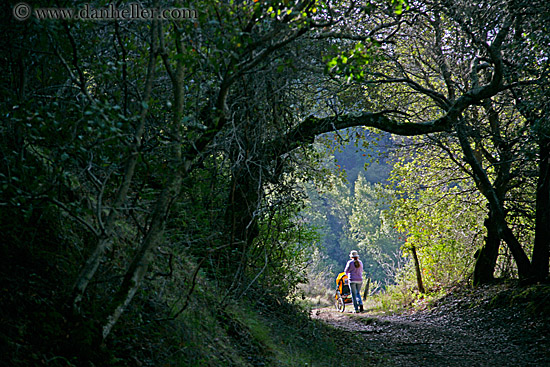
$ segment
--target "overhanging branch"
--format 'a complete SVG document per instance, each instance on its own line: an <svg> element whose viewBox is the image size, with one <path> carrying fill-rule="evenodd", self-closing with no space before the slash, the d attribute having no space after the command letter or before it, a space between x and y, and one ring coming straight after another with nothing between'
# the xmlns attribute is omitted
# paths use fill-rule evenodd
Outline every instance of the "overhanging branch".
<svg viewBox="0 0 550 367"><path fill-rule="evenodd" d="M398 135L407 136L423 135L433 133L451 131L452 125L452 119L447 115L435 120L417 123L410 123L397 120L387 117L391 113L396 113L396 111L384 111L376 113L366 112L320 118L313 116L308 117L294 129L286 135L282 146L286 147L287 152L305 143L312 143L315 137L331 131L360 126L377 128L383 131Z"/></svg>

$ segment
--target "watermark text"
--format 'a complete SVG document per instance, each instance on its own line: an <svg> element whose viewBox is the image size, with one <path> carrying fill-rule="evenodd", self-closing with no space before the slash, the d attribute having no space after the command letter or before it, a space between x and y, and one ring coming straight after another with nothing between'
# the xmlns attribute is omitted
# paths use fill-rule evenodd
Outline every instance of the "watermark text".
<svg viewBox="0 0 550 367"><path fill-rule="evenodd" d="M162 20L173 20L198 19L198 13L195 9L177 8L143 8L139 3L133 3L127 4L120 8L113 4L100 8L96 8L87 3L79 9L71 8L33 8L28 4L24 2L20 2L14 6L12 12L14 17L18 20L23 21L33 17L39 20L55 19L62 20L76 20L99 21L124 20L151 20L155 19Z"/></svg>

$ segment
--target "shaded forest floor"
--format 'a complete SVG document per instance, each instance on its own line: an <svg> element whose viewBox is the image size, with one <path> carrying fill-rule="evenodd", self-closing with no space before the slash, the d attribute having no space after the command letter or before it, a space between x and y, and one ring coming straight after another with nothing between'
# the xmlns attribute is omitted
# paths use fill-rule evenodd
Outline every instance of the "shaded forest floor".
<svg viewBox="0 0 550 367"><path fill-rule="evenodd" d="M383 366L500 366L550 366L550 287L546 285L526 288L518 288L503 284L470 289L457 290L438 301L429 309L413 312L407 312L397 315L376 315L370 310L360 314L350 314L351 306L342 314L331 308L319 309L313 312L313 318L321 320L345 332L346 343L355 343L358 353L379 355L374 365Z"/></svg>

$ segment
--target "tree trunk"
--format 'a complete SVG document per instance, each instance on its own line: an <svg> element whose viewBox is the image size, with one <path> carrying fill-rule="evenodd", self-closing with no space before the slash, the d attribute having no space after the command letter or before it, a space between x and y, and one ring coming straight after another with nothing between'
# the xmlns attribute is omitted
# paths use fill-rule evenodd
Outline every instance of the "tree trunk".
<svg viewBox="0 0 550 367"><path fill-rule="evenodd" d="M489 214L484 223L487 230L487 234L484 246L478 251L477 255L473 278L473 284L477 286L478 285L490 283L494 280L494 268L495 270L500 244L500 240L494 222L493 216L490 211Z"/></svg>
<svg viewBox="0 0 550 367"><path fill-rule="evenodd" d="M363 296L363 300L365 301L369 293L370 283L370 278L367 278L366 286L364 292Z"/></svg>
<svg viewBox="0 0 550 367"><path fill-rule="evenodd" d="M102 336L104 340L107 337L127 306L128 306L136 292L138 290L150 264L152 256L151 250L162 236L163 232L166 215L171 201L178 194L181 183L180 175L175 175L170 181L160 195L156 203L148 233L143 240L139 249L126 273L122 284L114 298L113 302L109 308L109 314L102 330Z"/></svg>
<svg viewBox="0 0 550 367"><path fill-rule="evenodd" d="M226 214L226 226L230 235L229 239L230 245L225 252L220 252L218 259L220 269L227 282L226 287L227 294L231 293L241 285L248 261L247 258L251 244L258 235L259 231L257 220L255 217L255 212L259 204L260 198L257 181L258 179L257 169L245 167L241 170L248 174L244 175L237 170L233 179L232 188Z"/></svg>
<svg viewBox="0 0 550 367"><path fill-rule="evenodd" d="M183 177L187 175L191 164L190 160L184 160L181 145L182 128L181 121L184 109L184 96L185 73L186 67L179 59L175 70L165 63L167 71L171 78L174 94L173 112L170 129L174 139L170 148L170 160L176 163L169 172L169 177L155 204L148 231L125 274L122 284L113 299L108 310L108 316L102 328L102 339L106 338L138 290L151 262L152 254L151 250L156 245L163 234L165 224L171 202L180 192ZM181 37L176 37L177 47L181 48ZM153 28L159 27L158 22L153 22Z"/></svg>
<svg viewBox="0 0 550 367"><path fill-rule="evenodd" d="M542 139L539 150L540 154L539 171L536 196L536 212L535 241L532 258L532 264L534 275L537 280L542 281L547 278L549 273L550 241L550 139Z"/></svg>
<svg viewBox="0 0 550 367"><path fill-rule="evenodd" d="M531 264L526 254L518 240L508 226L506 219L505 211L501 200L481 164L476 158L472 148L468 139L467 127L464 121L458 121L456 128L457 134L464 156L464 160L469 164L472 169L475 182L481 192L489 202L489 207L493 217L496 230L500 238L504 239L513 256L517 266L520 279L528 279L532 277L532 273Z"/></svg>
<svg viewBox="0 0 550 367"><path fill-rule="evenodd" d="M133 137L133 142L130 148L130 155L125 164L125 169L120 186L119 186L113 203L106 219L96 246L82 268L73 286L72 305L73 309L76 313L80 313L80 305L87 287L97 271L103 255L111 242L116 220L118 217L118 210L126 200L135 171L138 159L142 136L145 129L146 118L149 110L148 106L153 84L155 66L157 57L157 45L155 41L157 31L157 27L153 25L151 32L151 41L152 45L149 57L144 92L143 101L139 122Z"/></svg>
<svg viewBox="0 0 550 367"><path fill-rule="evenodd" d="M414 263L417 282L419 292L423 294L425 293L425 289L423 285L422 276L420 265L415 246L411 246L411 251L413 258Z"/></svg>

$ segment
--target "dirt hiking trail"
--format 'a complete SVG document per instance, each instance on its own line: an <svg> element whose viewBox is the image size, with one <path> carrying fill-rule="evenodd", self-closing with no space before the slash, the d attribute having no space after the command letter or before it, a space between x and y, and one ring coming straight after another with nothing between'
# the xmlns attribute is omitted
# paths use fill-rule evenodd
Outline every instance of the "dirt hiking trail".
<svg viewBox="0 0 550 367"><path fill-rule="evenodd" d="M473 292L448 296L430 309L407 314L374 316L367 309L365 313L353 314L349 312L353 307L347 307L344 313L337 312L335 308L325 308L314 310L312 317L323 321L342 331L345 342L354 344L358 353L371 355L370 362L364 365L387 366L417 366L504 367L550 366L550 318L548 314L533 313L528 303L495 308L495 292L487 288ZM380 355L373 362L372 353ZM550 299L542 299L541 302L550 302Z"/></svg>

